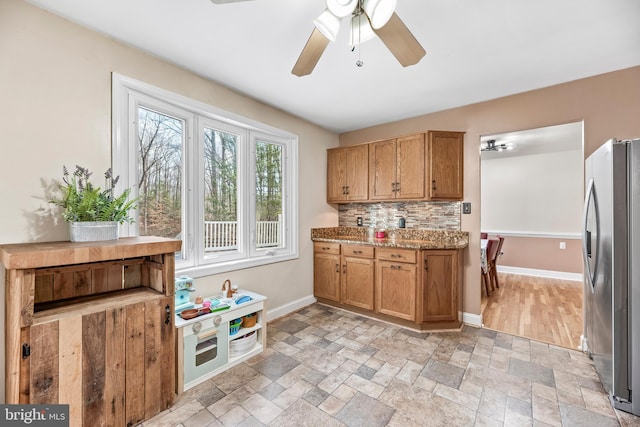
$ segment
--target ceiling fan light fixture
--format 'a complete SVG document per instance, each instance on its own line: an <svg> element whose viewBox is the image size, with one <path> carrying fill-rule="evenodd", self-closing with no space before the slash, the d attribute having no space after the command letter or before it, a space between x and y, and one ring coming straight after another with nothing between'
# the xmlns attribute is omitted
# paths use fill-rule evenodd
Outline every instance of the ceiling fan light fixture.
<svg viewBox="0 0 640 427"><path fill-rule="evenodd" d="M495 140L486 140L486 145L481 147L481 151L498 151L498 152L506 150L510 150L514 149L514 148L513 144L509 143L505 144L506 143L501 143L497 144Z"/></svg>
<svg viewBox="0 0 640 427"><path fill-rule="evenodd" d="M314 25L320 32L324 36L332 42L336 40L340 25L341 19L336 16L327 8L319 17L314 20Z"/></svg>
<svg viewBox="0 0 640 427"><path fill-rule="evenodd" d="M363 7L364 11L369 18L372 29L379 29L387 23L395 11L397 0L363 0Z"/></svg>
<svg viewBox="0 0 640 427"><path fill-rule="evenodd" d="M350 45L352 47L369 40L375 37L375 34L367 18L364 14L360 14L352 16L351 22Z"/></svg>
<svg viewBox="0 0 640 427"><path fill-rule="evenodd" d="M352 14L358 4L358 0L326 0L327 9L334 15L339 18L343 18L348 16L348 15Z"/></svg>

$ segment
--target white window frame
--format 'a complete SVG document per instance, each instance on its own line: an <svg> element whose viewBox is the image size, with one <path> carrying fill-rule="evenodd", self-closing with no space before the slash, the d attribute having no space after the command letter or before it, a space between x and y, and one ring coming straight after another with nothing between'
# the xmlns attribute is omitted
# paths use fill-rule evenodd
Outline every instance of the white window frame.
<svg viewBox="0 0 640 427"><path fill-rule="evenodd" d="M115 176L121 176L116 191L131 188L133 197L138 195L137 178L137 109L139 105L184 120L183 180L182 247L183 259L176 259L176 273L198 277L294 259L298 258L298 140L297 135L284 131L189 98L113 72L112 77L112 166ZM204 235L204 203L203 198L204 166L202 162L204 146L201 141L201 131L205 126L240 134L237 150L238 160L238 222L242 231L239 235L238 251L231 254L204 253L204 239L194 237ZM283 246L276 248L255 248L255 144L258 140L283 146L283 230ZM122 224L120 231L120 236L137 236L137 226Z"/></svg>
<svg viewBox="0 0 640 427"><path fill-rule="evenodd" d="M243 191L246 185L247 167L246 157L248 156L247 141L247 132L242 128L224 122L212 120L208 118L200 118L198 121L197 131L198 135L203 135L205 127L221 131L238 135L236 151L237 157L237 174L238 178L237 185L238 189L237 200L238 205L237 216L238 223L246 224L247 209L244 201L246 191ZM243 227L238 227L237 250L229 252L216 252L206 253L202 239L201 238L198 247L198 252L203 259L203 263L211 264L216 263L234 263L247 258L248 250L246 235L249 233L245 226ZM202 188L204 181L204 168L202 163L199 163L200 168L196 182L198 184L194 193L200 195L204 194L204 188ZM197 236L204 236L204 221L197 221ZM198 144L198 159L204 159L204 144ZM197 207L198 211L198 218L204 218L204 203L200 203Z"/></svg>

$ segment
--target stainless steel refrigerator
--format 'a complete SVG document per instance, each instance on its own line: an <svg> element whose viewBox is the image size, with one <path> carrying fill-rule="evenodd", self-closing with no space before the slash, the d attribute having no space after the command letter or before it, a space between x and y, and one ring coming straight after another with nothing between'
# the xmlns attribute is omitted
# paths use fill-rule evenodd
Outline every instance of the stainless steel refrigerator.
<svg viewBox="0 0 640 427"><path fill-rule="evenodd" d="M608 141L587 158L585 165L586 189L583 232L583 256L585 264L584 297L585 318L583 347L590 355L614 406L640 416L640 139L621 141L613 139Z"/></svg>

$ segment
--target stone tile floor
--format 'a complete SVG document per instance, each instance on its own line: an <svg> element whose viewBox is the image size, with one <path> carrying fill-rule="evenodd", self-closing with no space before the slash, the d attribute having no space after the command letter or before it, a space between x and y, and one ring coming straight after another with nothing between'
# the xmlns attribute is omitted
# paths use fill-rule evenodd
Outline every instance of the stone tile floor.
<svg viewBox="0 0 640 427"><path fill-rule="evenodd" d="M612 408L589 358L583 353L489 330L465 326L461 332L419 333L322 305L316 304L268 324L268 348L259 355L189 390L176 398L174 406L143 423L143 427L178 426L402 426L625 426L640 425L640 419Z"/></svg>

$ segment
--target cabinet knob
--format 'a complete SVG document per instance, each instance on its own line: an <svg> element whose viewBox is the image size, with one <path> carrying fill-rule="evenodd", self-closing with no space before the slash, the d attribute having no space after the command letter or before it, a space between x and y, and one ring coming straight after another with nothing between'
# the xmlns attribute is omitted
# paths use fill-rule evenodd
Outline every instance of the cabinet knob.
<svg viewBox="0 0 640 427"><path fill-rule="evenodd" d="M395 191L398 192L400 191L400 184L401 183L397 182L395 184Z"/></svg>
<svg viewBox="0 0 640 427"><path fill-rule="evenodd" d="M432 190L436 190L436 180L432 180Z"/></svg>
<svg viewBox="0 0 640 427"><path fill-rule="evenodd" d="M336 268L335 272L339 272L338 273L340 272L340 268L339 264L334 265L336 266Z"/></svg>
<svg viewBox="0 0 640 427"><path fill-rule="evenodd" d="M396 192L396 183L394 183L396 182L392 183L392 192Z"/></svg>
<svg viewBox="0 0 640 427"><path fill-rule="evenodd" d="M350 191L349 186L346 186L345 189L346 189L346 193L345 194L349 195L350 193Z"/></svg>
<svg viewBox="0 0 640 427"><path fill-rule="evenodd" d="M428 270L428 263L426 258L424 261L424 269L427 270Z"/></svg>

